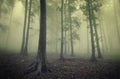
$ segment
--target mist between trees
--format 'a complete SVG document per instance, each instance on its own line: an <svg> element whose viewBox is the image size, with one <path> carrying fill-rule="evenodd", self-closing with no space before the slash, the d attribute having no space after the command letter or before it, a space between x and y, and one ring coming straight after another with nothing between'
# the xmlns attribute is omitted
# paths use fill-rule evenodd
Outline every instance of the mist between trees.
<svg viewBox="0 0 120 79"><path fill-rule="evenodd" d="M114 55L118 55L120 50L120 22L119 24L120 18L120 14L119 16L120 10L120 5L119 0L97 0L93 1L93 3L89 2L88 5L86 0L64 0L61 8L61 0L46 0L46 23L47 29L46 48L47 54L50 54L55 53L60 54L61 52L61 46L63 43L63 53L66 55L76 55L86 57L91 57L92 52L102 52L100 53L104 56L105 55L112 56L114 51ZM1 0L0 3L0 49L3 50L19 53L21 52L22 45L27 48L25 49L28 54L31 53L35 53L35 55L38 51L39 32L40 20L39 0L32 0L32 2L29 0L26 4L25 0ZM26 25L25 22L25 8L26 10ZM92 42L93 44L94 42L94 47L92 47ZM93 38L93 43L90 39ZM91 19L91 25L90 24L89 22ZM92 25L92 30L91 32L91 27ZM62 30L61 32L61 28L63 26ZM62 22L62 26L61 27L61 22ZM92 33L92 37L91 38L91 33ZM89 11L90 9L90 13L89 15ZM61 13L62 11L62 15L61 17ZM24 46L23 44L23 40L24 42ZM31 9L30 7L31 4ZM62 34L63 36L60 35ZM62 39L62 44L61 42Z"/></svg>

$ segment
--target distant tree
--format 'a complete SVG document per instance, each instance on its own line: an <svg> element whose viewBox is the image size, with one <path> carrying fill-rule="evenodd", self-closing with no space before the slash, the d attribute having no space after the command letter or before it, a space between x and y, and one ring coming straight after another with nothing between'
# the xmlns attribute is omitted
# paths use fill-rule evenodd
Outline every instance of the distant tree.
<svg viewBox="0 0 120 79"><path fill-rule="evenodd" d="M98 6L94 7L96 6L93 6L93 4L91 4L92 12L93 25L93 28L95 32L95 39L97 47L98 54L98 58L102 58L100 47L100 45L99 40L97 27L95 14L95 9L98 9L96 7Z"/></svg>
<svg viewBox="0 0 120 79"><path fill-rule="evenodd" d="M69 11L69 17L70 29L70 36L71 48L71 56L75 56L74 55L73 43L73 39L72 28L72 20L71 16L72 8L74 8L70 6L71 2L71 0L69 0L68 3L69 9L68 7Z"/></svg>
<svg viewBox="0 0 120 79"><path fill-rule="evenodd" d="M64 59L63 52L63 17L64 11L63 13L64 7L63 8L64 4L64 0L61 0L61 49L60 60L63 60Z"/></svg>
<svg viewBox="0 0 120 79"><path fill-rule="evenodd" d="M25 0L25 10L24 14L25 12L24 19L24 23L23 32L22 41L21 50L21 54L22 54L25 55L23 54L27 55L27 52L25 52L25 39L26 31L27 19L28 7L28 0Z"/></svg>
<svg viewBox="0 0 120 79"><path fill-rule="evenodd" d="M86 2L88 13L88 15L90 27L91 40L92 53L91 59L92 61L96 61L95 53L95 49L94 38L93 28L92 17L92 12L91 3L92 1L91 0L87 0Z"/></svg>
<svg viewBox="0 0 120 79"><path fill-rule="evenodd" d="M25 48L24 53L27 54L28 54L28 47L29 35L30 26L31 16L31 12L32 4L32 0L30 0L30 1L29 5L30 3L29 9L28 22L27 30L26 37Z"/></svg>

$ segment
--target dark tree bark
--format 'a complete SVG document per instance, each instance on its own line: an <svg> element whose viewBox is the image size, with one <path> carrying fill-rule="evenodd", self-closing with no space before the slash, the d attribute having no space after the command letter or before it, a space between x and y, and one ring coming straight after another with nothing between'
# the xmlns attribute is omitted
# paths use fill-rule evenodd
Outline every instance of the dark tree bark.
<svg viewBox="0 0 120 79"><path fill-rule="evenodd" d="M24 52L27 56L28 52L28 47L29 35L30 26L31 14L32 1L33 0L30 0L29 12L28 21L27 32L26 37L25 48Z"/></svg>
<svg viewBox="0 0 120 79"><path fill-rule="evenodd" d="M92 52L91 61L96 61L95 53L95 49L94 38L93 30L92 17L92 11L91 4L91 0L87 0L88 15L89 16L88 19L89 17L90 30L91 38L91 42Z"/></svg>
<svg viewBox="0 0 120 79"><path fill-rule="evenodd" d="M61 49L60 60L63 60L64 59L63 52L63 12L64 6L63 8L64 0L61 0Z"/></svg>
<svg viewBox="0 0 120 79"><path fill-rule="evenodd" d="M22 39L21 52L22 55L28 55L26 54L28 53L24 52L25 48L25 36L26 30L27 18L27 14L28 10L27 12L28 6L28 0L25 0L25 10L24 21L23 34Z"/></svg>
<svg viewBox="0 0 120 79"><path fill-rule="evenodd" d="M71 13L70 2L71 4L70 0L68 2L69 9L68 7L69 11L69 16L70 28L70 36L71 48L71 56L74 56L74 52L73 45L73 40L72 27L72 22Z"/></svg>
<svg viewBox="0 0 120 79"><path fill-rule="evenodd" d="M39 40L38 53L38 57L40 57L41 63L41 72L47 72L47 68L46 59L46 0L40 0L40 13L41 11L40 15L41 13L40 20L40 29ZM39 63L40 63L40 62L39 61Z"/></svg>

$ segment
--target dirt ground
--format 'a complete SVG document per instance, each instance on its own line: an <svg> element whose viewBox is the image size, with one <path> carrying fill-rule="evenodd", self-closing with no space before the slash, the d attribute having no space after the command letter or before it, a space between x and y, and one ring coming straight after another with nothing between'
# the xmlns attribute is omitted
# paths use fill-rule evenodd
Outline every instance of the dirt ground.
<svg viewBox="0 0 120 79"><path fill-rule="evenodd" d="M59 60L59 59L49 60L48 67L51 71L52 72L44 73L40 73L40 75L38 75L34 72L31 73L26 75L23 73L27 70L28 66L29 65L34 61L35 57L35 56L30 55L26 56L21 56L18 54L13 54L15 53L10 54L6 53L0 53L0 79L120 79L120 66L119 61L103 60L99 60L96 62L90 62L89 59L75 58L68 58L64 60L64 62Z"/></svg>

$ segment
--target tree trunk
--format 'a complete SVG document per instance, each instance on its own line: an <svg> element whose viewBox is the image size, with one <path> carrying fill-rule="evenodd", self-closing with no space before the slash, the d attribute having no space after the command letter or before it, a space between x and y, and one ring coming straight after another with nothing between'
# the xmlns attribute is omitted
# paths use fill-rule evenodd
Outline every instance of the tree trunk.
<svg viewBox="0 0 120 79"><path fill-rule="evenodd" d="M25 48L25 34L27 21L27 14L28 4L28 0L25 0L25 10L24 21L23 34L22 39L21 52L22 55L26 55L27 53L24 52Z"/></svg>
<svg viewBox="0 0 120 79"><path fill-rule="evenodd" d="M63 60L64 59L63 52L63 12L64 6L63 8L64 0L61 0L61 49L60 60Z"/></svg>
<svg viewBox="0 0 120 79"><path fill-rule="evenodd" d="M87 53L89 53L89 20L87 20Z"/></svg>
<svg viewBox="0 0 120 79"><path fill-rule="evenodd" d="M48 72L46 60L46 0L40 0L40 26L39 35L39 39L38 50L37 57L36 61L32 63L25 74L28 74L34 71L36 71L38 76L39 75L40 75L41 72L44 73Z"/></svg>
<svg viewBox="0 0 120 79"><path fill-rule="evenodd" d="M24 52L27 56L28 52L28 47L29 35L30 26L31 14L32 1L33 0L30 0L29 12L28 21L27 32L26 37L25 48Z"/></svg>
<svg viewBox="0 0 120 79"><path fill-rule="evenodd" d="M2 15L1 14L2 14L1 11L2 13L1 9L2 5L0 4L0 19Z"/></svg>
<svg viewBox="0 0 120 79"><path fill-rule="evenodd" d="M74 52L73 45L73 41L72 28L72 23L71 12L70 5L70 1L68 1L69 11L69 16L70 28L70 36L71 48L71 56L74 56Z"/></svg>
<svg viewBox="0 0 120 79"><path fill-rule="evenodd" d="M65 33L64 31L65 37L65 54L67 54L67 29L66 31L67 23L67 0L65 0L64 12L65 16L65 30L64 28Z"/></svg>
<svg viewBox="0 0 120 79"><path fill-rule="evenodd" d="M101 39L101 43L103 51L104 54L105 49L104 51L105 46L104 48L103 37L103 33L101 21L99 18L100 31Z"/></svg>
<svg viewBox="0 0 120 79"><path fill-rule="evenodd" d="M40 10L41 14L40 19L40 28L39 41L38 52L38 56L41 62L41 72L47 72L48 71L46 61L46 0L40 0ZM39 63L40 63L40 62L39 61ZM38 68L39 70L39 67Z"/></svg>
<svg viewBox="0 0 120 79"><path fill-rule="evenodd" d="M93 22L94 29L95 31L95 35L97 47L98 54L98 58L102 58L100 47L99 40L97 27L96 22L94 11L92 10ZM91 6L92 8L92 5Z"/></svg>
<svg viewBox="0 0 120 79"><path fill-rule="evenodd" d="M87 5L89 17L90 30L91 38L91 42L92 52L91 61L96 61L95 53L95 49L94 40L93 29L92 18L92 14L91 10L92 12L91 5L91 0L87 0L87 3L88 7Z"/></svg>

